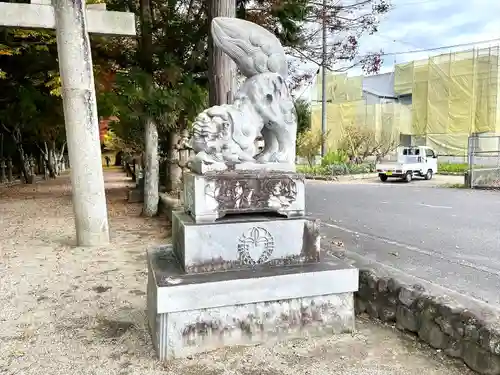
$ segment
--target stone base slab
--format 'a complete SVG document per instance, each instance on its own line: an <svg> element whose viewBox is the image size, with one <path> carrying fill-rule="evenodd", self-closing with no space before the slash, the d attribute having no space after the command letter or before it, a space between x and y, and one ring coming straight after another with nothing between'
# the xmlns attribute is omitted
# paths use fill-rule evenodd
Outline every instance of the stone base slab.
<svg viewBox="0 0 500 375"><path fill-rule="evenodd" d="M249 171L253 172L258 171L271 171L292 172L296 171L296 164L278 163L268 163L248 162L228 164L222 162L212 163L208 163L194 156L188 163L188 168L193 172L197 174L204 174L213 172L236 171Z"/></svg>
<svg viewBox="0 0 500 375"><path fill-rule="evenodd" d="M287 217L300 217L305 215L305 199L304 176L299 174L293 173L262 171L253 172L241 171L227 171L217 173L197 174L189 172L184 174L184 198L185 210L193 217L196 222L212 222L229 214L276 212Z"/></svg>
<svg viewBox="0 0 500 375"><path fill-rule="evenodd" d="M148 251L148 318L154 346L161 361L188 356L222 347L262 343L271 340L283 340L313 335L352 332L355 324L353 294L358 288L358 270L333 259L319 263L301 266L270 267L256 271L233 271L184 275L170 247Z"/></svg>
<svg viewBox="0 0 500 375"><path fill-rule="evenodd" d="M210 272L250 268L266 264L276 266L281 265L298 264L319 261L320 251L320 240L319 221L313 221L303 218L295 218L289 219L283 218L251 217L247 215L242 215L238 218L226 218L216 223L204 224L196 224L192 217L181 211L172 212L172 237L174 251L186 273Z"/></svg>

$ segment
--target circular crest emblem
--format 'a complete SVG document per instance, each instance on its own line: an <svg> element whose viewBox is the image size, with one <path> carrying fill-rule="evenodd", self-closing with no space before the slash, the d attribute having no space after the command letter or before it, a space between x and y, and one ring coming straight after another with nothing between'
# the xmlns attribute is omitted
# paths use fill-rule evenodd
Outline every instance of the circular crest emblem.
<svg viewBox="0 0 500 375"><path fill-rule="evenodd" d="M253 266L259 264L264 264L268 262L274 250L274 240L271 234L265 229L261 227L253 227L247 234L243 234L239 239L238 248L239 259L242 264Z"/></svg>

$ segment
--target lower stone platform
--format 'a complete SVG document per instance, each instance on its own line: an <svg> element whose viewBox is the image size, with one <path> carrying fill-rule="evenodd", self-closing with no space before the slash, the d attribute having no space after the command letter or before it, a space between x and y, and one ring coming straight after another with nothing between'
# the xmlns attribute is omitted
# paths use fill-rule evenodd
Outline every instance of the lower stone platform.
<svg viewBox="0 0 500 375"><path fill-rule="evenodd" d="M282 340L314 335L330 335L354 330L354 308L353 293L358 290L358 270L334 258L328 258L319 263L274 267L263 266L258 269L194 274L184 274L170 246L148 251L148 291L147 302L149 325L154 345L160 360L164 361L188 356L222 347L262 343L271 340Z"/></svg>

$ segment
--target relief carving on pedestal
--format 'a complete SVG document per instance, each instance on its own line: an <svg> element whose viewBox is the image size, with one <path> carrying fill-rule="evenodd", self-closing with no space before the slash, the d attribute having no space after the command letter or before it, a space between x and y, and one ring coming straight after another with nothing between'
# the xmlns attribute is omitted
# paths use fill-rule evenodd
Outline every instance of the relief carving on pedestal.
<svg viewBox="0 0 500 375"><path fill-rule="evenodd" d="M253 227L247 234L243 234L239 239L237 251L241 264L254 266L267 263L271 258L275 246L273 237L268 230L261 227Z"/></svg>
<svg viewBox="0 0 500 375"><path fill-rule="evenodd" d="M297 200L297 186L294 180L290 178L260 179L243 179L220 179L208 182L205 191L206 196L213 199L216 203L219 211L257 210L276 209L286 209Z"/></svg>

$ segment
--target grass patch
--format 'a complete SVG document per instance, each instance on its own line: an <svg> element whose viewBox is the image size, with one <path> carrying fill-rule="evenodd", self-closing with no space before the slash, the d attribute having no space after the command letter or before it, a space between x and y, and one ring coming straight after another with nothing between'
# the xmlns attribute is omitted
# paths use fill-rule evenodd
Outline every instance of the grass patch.
<svg viewBox="0 0 500 375"><path fill-rule="evenodd" d="M461 183L446 183L448 184L439 185L446 188L464 189L467 189L467 186L465 184Z"/></svg>
<svg viewBox="0 0 500 375"><path fill-rule="evenodd" d="M338 163L340 164L320 165L312 166L300 165L296 166L297 172L302 173L306 175L319 176L337 176L359 174L373 173L375 170L375 163L352 164L344 163Z"/></svg>
<svg viewBox="0 0 500 375"><path fill-rule="evenodd" d="M438 172L441 173L449 173L460 174L464 174L469 168L467 163L450 163L446 162L448 163L439 163L438 166Z"/></svg>
<svg viewBox="0 0 500 375"><path fill-rule="evenodd" d="M360 164L342 163L332 163L334 164L309 166L307 165L297 165L297 172L314 176L335 176L359 174L371 173L375 172L375 163L364 163ZM438 164L438 174L462 175L469 170L468 163L452 163L446 162ZM475 168L481 168L481 166L475 166Z"/></svg>

